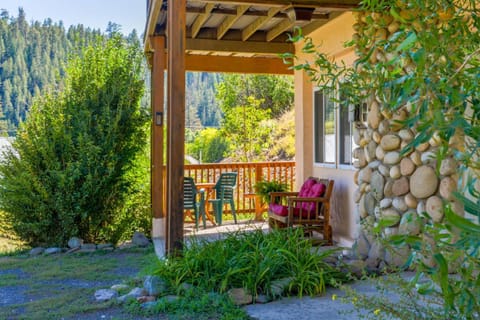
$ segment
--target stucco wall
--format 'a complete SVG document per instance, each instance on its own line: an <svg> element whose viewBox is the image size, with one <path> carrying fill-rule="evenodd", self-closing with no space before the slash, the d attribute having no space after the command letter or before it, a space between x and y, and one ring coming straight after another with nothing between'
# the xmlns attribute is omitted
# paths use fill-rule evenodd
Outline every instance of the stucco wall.
<svg viewBox="0 0 480 320"><path fill-rule="evenodd" d="M314 86L304 72L295 71L295 104L296 138L296 157L297 189L307 177L312 176L328 178L335 180L335 187L332 202L332 220L333 238L338 244L348 246L352 244L357 235L358 218L356 216L355 203L353 197L356 187L353 182L355 172L353 168L324 167L314 163L313 90ZM353 33L352 27L354 19L351 13L345 13L335 19L309 35L317 45L321 45L321 50L338 60L342 60L349 65L355 58L354 52L344 48L344 42L350 40ZM301 43L296 48L297 53L301 51ZM299 55L300 59L309 57Z"/></svg>

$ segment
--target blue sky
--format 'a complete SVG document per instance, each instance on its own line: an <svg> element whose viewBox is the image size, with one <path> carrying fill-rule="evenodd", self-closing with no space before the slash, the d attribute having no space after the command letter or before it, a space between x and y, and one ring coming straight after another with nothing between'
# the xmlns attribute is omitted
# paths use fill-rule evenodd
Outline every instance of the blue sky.
<svg viewBox="0 0 480 320"><path fill-rule="evenodd" d="M55 22L62 20L66 28L73 24L82 24L87 27L90 27L104 31L109 21L114 22L122 26L121 31L126 34L131 32L135 27L139 35L143 34L146 17L146 0L0 0L0 9L6 9L10 16L18 16L18 8L22 6L26 14L27 21L37 20L43 22L46 18L50 18Z"/></svg>

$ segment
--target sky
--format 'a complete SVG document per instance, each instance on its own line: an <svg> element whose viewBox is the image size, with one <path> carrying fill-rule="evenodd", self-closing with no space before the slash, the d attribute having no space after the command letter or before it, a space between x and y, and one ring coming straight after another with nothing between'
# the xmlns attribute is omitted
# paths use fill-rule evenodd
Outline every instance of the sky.
<svg viewBox="0 0 480 320"><path fill-rule="evenodd" d="M66 29L71 25L82 24L86 27L105 30L109 21L119 24L123 33L128 34L135 28L139 35L143 34L146 20L146 0L0 0L0 9L6 9L10 16L18 17L18 8L23 7L28 22L35 20L42 22L47 18L51 18L54 23L62 20Z"/></svg>

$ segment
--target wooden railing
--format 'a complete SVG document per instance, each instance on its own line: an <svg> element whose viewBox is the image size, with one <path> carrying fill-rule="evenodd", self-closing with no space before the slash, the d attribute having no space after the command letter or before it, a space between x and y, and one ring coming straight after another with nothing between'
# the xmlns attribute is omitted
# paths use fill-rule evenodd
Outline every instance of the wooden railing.
<svg viewBox="0 0 480 320"><path fill-rule="evenodd" d="M284 161L280 162L237 163L205 164L185 164L185 176L189 176L193 177L196 183L215 183L222 172L237 172L238 174L236 193L236 208L239 213L249 213L254 212L254 207L253 198L248 198L244 195L255 192L254 185L258 182L263 180L268 181L274 180L286 184L291 192L295 184L295 162L291 161Z"/></svg>

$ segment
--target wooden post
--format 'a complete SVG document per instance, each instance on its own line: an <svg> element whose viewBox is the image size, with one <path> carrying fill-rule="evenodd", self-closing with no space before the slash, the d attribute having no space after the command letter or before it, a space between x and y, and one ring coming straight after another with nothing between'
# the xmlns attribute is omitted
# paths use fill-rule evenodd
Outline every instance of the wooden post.
<svg viewBox="0 0 480 320"><path fill-rule="evenodd" d="M167 159L167 254L178 254L181 250L183 246L183 193L185 126L185 54L186 32L186 0L168 0L167 31L168 65L168 108L167 113L168 119L167 130L168 130Z"/></svg>
<svg viewBox="0 0 480 320"><path fill-rule="evenodd" d="M163 123L164 105L164 82L165 60L165 37L161 36L152 36L150 39L154 51L152 60L151 81L151 112L152 116L151 123L151 201L153 221L152 222L152 237L159 239L162 243L163 250L165 250L165 241L167 237L164 195L164 172L163 168L164 164L164 127Z"/></svg>

